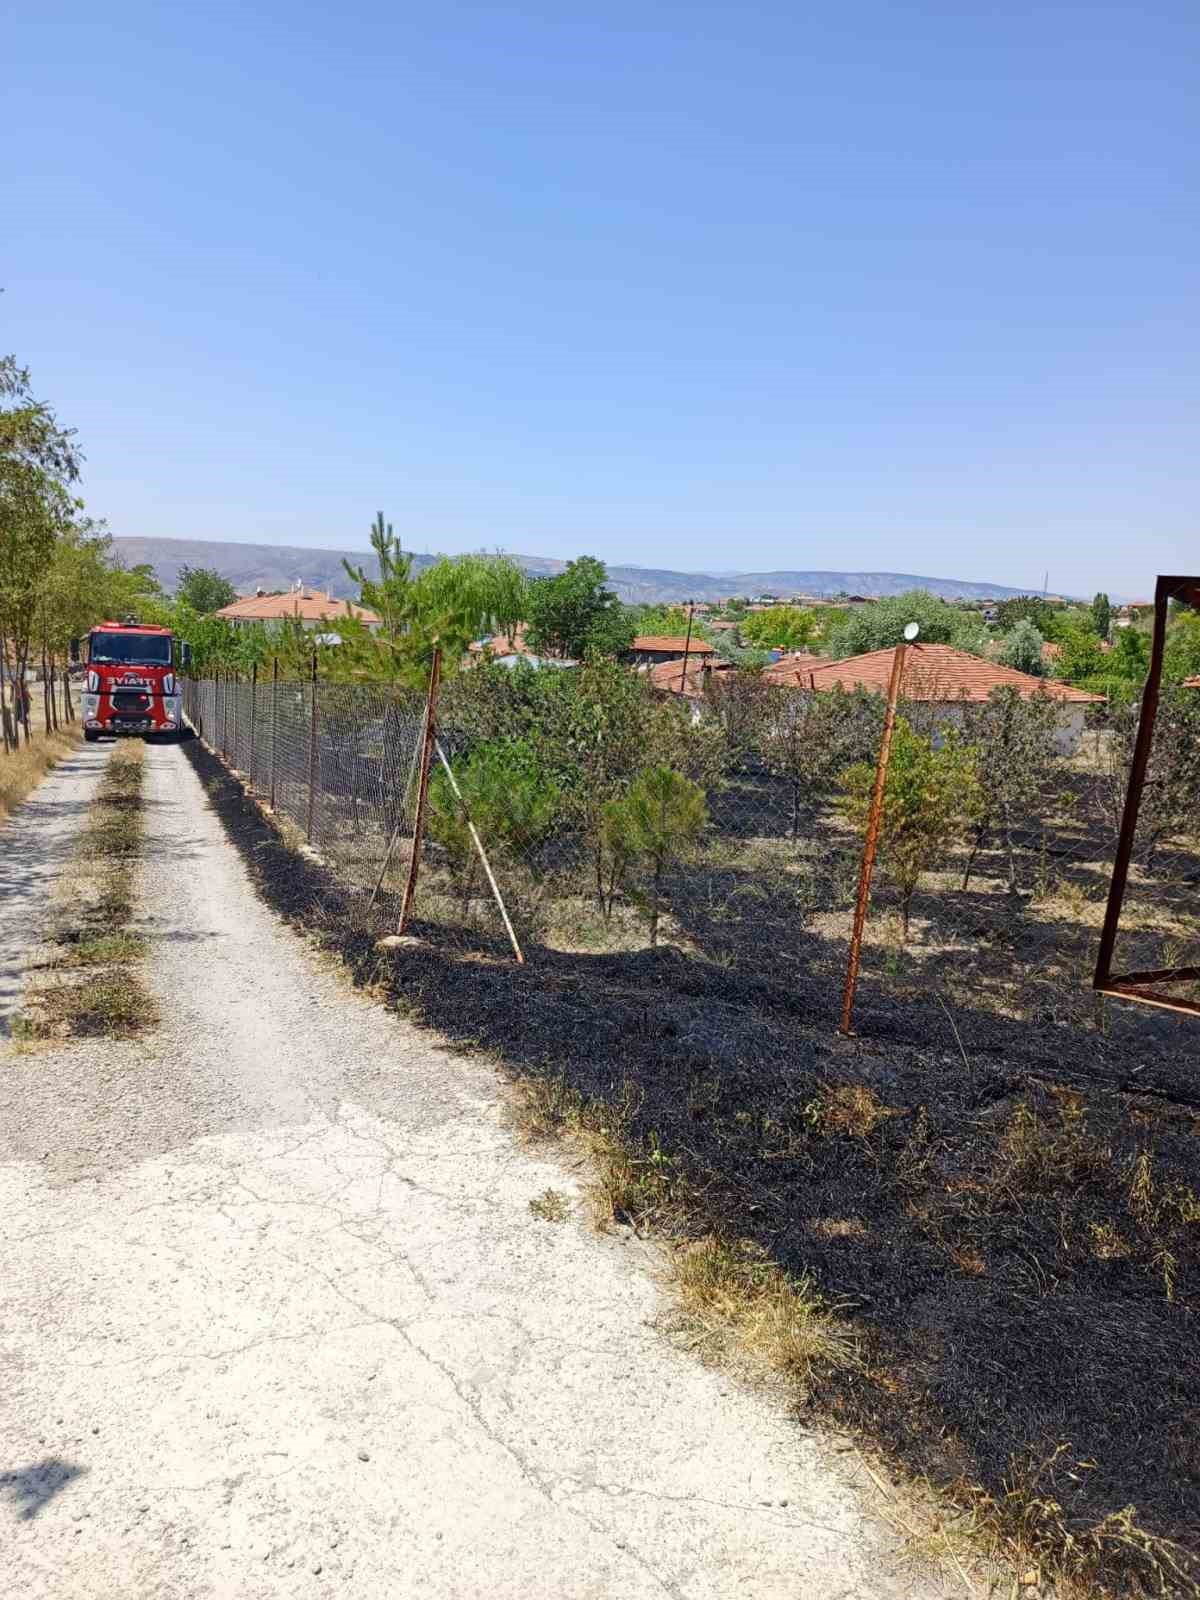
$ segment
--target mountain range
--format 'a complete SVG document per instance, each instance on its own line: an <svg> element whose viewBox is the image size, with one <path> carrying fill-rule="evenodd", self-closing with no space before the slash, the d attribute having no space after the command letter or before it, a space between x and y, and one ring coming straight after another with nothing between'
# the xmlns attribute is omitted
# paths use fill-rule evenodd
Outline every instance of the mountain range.
<svg viewBox="0 0 1200 1600"><path fill-rule="evenodd" d="M891 572L811 569L784 569L754 572L686 572L626 565L608 565L611 587L628 603L711 601L732 595L803 594L828 597L839 593L888 596L919 587L947 599L979 598L1000 599L1030 592L1002 584ZM297 581L339 597L353 597L358 589L344 571L343 561L374 571L372 552L233 542L117 535L112 544L127 565L151 565L164 589L174 591L183 567L215 569L241 593L288 589ZM562 572L566 562L546 557L515 555L511 558L533 577ZM438 559L432 554L414 556L415 571Z"/></svg>

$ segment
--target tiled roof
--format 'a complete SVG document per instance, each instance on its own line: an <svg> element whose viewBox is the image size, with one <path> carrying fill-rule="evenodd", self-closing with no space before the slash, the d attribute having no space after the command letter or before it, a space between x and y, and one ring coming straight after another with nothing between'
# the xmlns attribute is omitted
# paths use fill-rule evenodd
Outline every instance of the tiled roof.
<svg viewBox="0 0 1200 1600"><path fill-rule="evenodd" d="M635 637L630 648L634 653L675 653L681 656L685 654L702 656L716 653L713 646L697 636L693 635L689 644L685 636L664 636L649 635Z"/></svg>
<svg viewBox="0 0 1200 1600"><path fill-rule="evenodd" d="M215 616L236 621L277 621L293 617L305 621L335 620L339 616L351 615L368 624L377 623L381 620L374 612L318 590L305 589L300 591L294 590L278 595L259 595L242 598L217 611Z"/></svg>
<svg viewBox="0 0 1200 1600"><path fill-rule="evenodd" d="M931 702L985 701L995 687L1015 687L1025 699L1041 691L1056 699L1077 704L1102 703L1103 697L1054 680L1040 678L972 655L947 644L918 644L908 646L901 689L904 698ZM841 686L847 690L860 687L883 693L888 689L894 653L890 647L811 668L812 686L819 690Z"/></svg>
<svg viewBox="0 0 1200 1600"><path fill-rule="evenodd" d="M524 624L518 624L511 636L498 635L484 640L472 642L469 648L472 653L479 654L485 653L498 657L517 655L529 655L533 653L526 641Z"/></svg>
<svg viewBox="0 0 1200 1600"><path fill-rule="evenodd" d="M772 663L762 670L763 681L777 685L809 687L809 671L828 665L826 659L810 652L798 651L785 655L777 662Z"/></svg>
<svg viewBox="0 0 1200 1600"><path fill-rule="evenodd" d="M729 662L712 665L703 660L693 662L689 660L685 675L682 659L654 664L645 675L654 688L696 699L703 698L706 679L714 673L722 673L734 670Z"/></svg>

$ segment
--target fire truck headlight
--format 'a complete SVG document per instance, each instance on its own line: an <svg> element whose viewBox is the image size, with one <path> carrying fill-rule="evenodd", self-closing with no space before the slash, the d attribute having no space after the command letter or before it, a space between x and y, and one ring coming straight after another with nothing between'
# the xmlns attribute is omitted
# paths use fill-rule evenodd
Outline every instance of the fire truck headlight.
<svg viewBox="0 0 1200 1600"><path fill-rule="evenodd" d="M169 696L174 695L176 686L175 683L175 677L173 673L168 673L163 676L162 685L163 694Z"/></svg>
<svg viewBox="0 0 1200 1600"><path fill-rule="evenodd" d="M88 691L95 693L99 691L100 687L100 676L94 669L90 669L87 675L86 686Z"/></svg>

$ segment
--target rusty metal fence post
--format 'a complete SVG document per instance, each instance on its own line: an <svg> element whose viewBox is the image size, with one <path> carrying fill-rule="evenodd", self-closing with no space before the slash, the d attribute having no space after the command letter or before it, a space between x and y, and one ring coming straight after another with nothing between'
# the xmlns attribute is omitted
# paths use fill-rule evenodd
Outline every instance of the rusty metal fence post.
<svg viewBox="0 0 1200 1600"><path fill-rule="evenodd" d="M277 723L279 666L277 655L273 660L271 704L270 771L270 805L273 811L276 806L277 766Z"/></svg>
<svg viewBox="0 0 1200 1600"><path fill-rule="evenodd" d="M432 659L422 740L421 756L412 848L398 927L399 934L405 933L416 888L423 835L427 793L434 738L437 698L441 666L441 649L435 646Z"/></svg>
<svg viewBox="0 0 1200 1600"><path fill-rule="evenodd" d="M861 959L861 948L869 902L874 863L877 850L888 765L907 645L901 643L896 646L889 684L887 706L878 757L873 791L869 811L856 899L839 1032L847 1037L853 1034L852 1017Z"/></svg>
<svg viewBox="0 0 1200 1600"><path fill-rule="evenodd" d="M317 689L317 657L315 647L312 658L310 693L310 730L308 768L308 792L306 830L306 838L311 845L313 838L313 831L316 783L318 728Z"/></svg>

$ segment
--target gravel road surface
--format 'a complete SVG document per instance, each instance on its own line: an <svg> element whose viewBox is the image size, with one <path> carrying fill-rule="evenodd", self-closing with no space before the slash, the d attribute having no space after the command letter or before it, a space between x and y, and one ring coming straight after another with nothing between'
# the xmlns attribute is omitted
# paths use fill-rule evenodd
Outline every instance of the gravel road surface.
<svg viewBox="0 0 1200 1600"><path fill-rule="evenodd" d="M146 974L165 1019L147 1038L8 1054L0 1061L0 1439L0 1593L30 1600L440 1596L524 1600L871 1599L942 1591L898 1576L894 1539L849 1474L852 1460L675 1343L653 1251L636 1241L595 1235L583 1216L584 1173L521 1146L506 1125L504 1086L492 1069L443 1054L436 1041L350 989L259 902L182 749L148 746L143 920L152 945ZM14 838L43 864L6 878L5 949L36 907L106 754L102 745L66 763L0 841L6 861ZM566 1223L540 1221L529 1202L550 1187L571 1199Z"/></svg>

